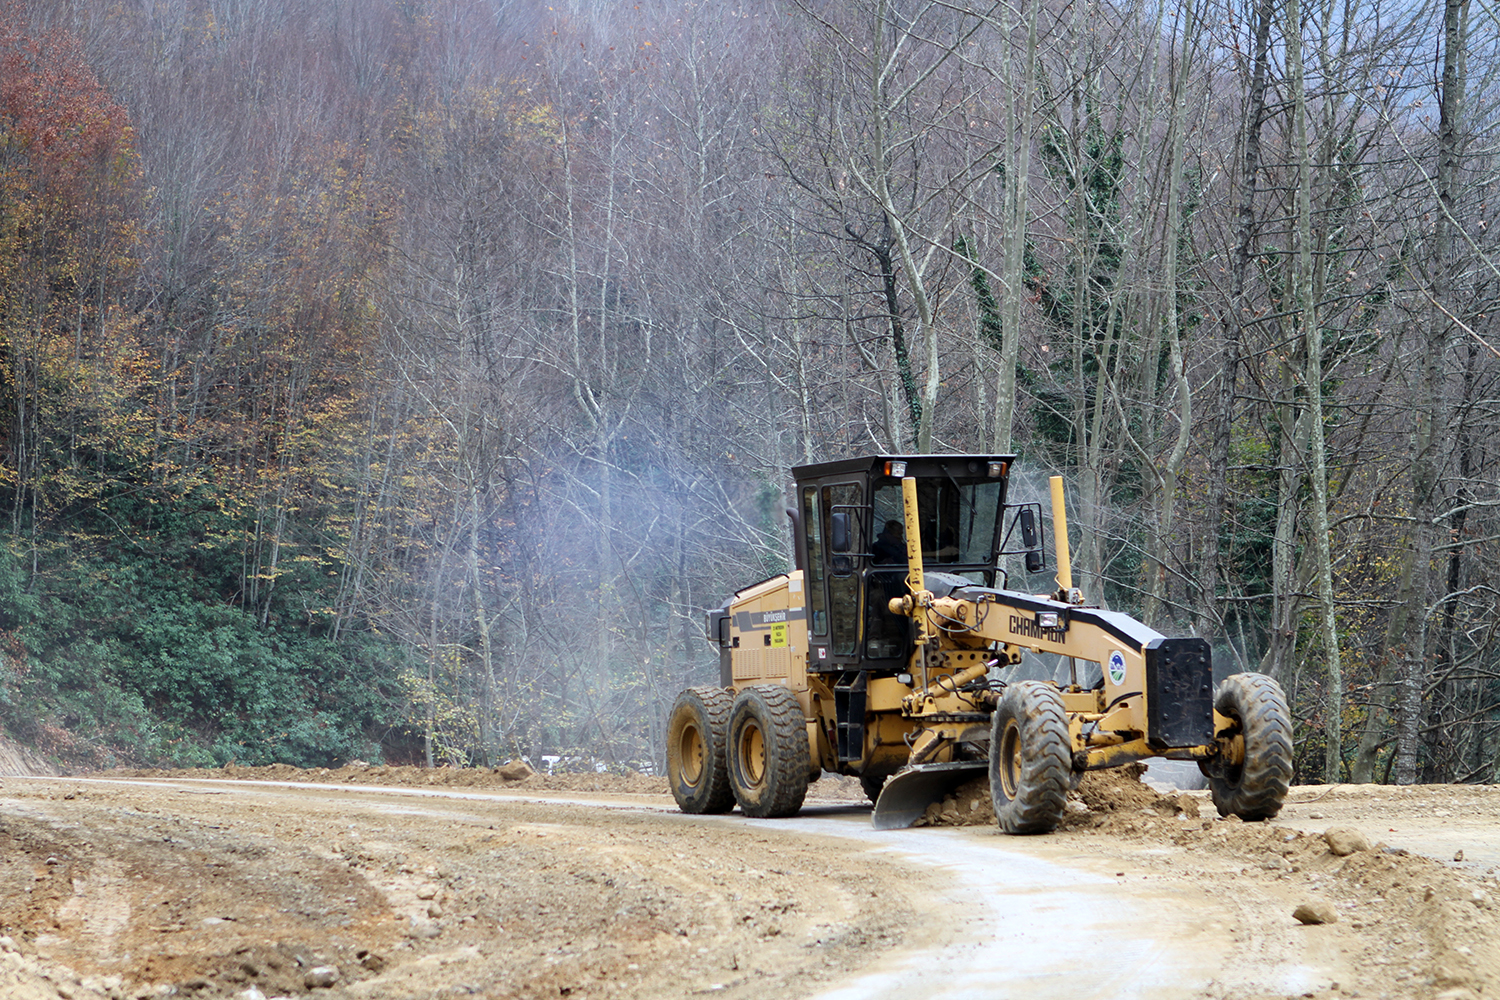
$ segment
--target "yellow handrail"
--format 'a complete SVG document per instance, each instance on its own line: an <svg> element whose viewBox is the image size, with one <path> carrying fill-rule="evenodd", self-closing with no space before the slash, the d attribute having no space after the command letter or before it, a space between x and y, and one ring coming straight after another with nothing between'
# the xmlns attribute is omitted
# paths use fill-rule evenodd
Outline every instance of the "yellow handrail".
<svg viewBox="0 0 1500 1000"><path fill-rule="evenodd" d="M908 564L906 581L910 593L917 594L926 589L923 569L916 478L906 476L902 481L902 488L905 524L905 536Z"/></svg>
<svg viewBox="0 0 1500 1000"><path fill-rule="evenodd" d="M1063 599L1067 599L1073 588L1062 476L1052 476L1050 480L1053 514L1053 522L1057 567L1056 581Z"/></svg>

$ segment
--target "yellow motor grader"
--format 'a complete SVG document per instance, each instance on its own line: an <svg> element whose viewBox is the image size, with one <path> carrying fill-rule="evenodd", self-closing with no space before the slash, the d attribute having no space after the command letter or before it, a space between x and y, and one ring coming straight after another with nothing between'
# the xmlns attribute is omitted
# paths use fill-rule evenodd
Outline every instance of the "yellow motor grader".
<svg viewBox="0 0 1500 1000"><path fill-rule="evenodd" d="M1284 694L1274 678L1250 673L1230 675L1214 690L1209 643L1200 638L1168 638L1125 614L1087 606L1071 578L1061 480L1051 480L1057 590L1039 595L1007 589L1006 561L1021 558L1028 576L1045 568L1041 504L1008 502L1007 485L1015 455L925 455L872 457L795 468L795 569L743 589L707 615L708 638L720 651L720 685L688 688L676 699L667 730L667 767L673 794L683 811L777 817L798 813L810 782L826 771L857 776L873 801L876 828L907 827L954 787L987 771L998 826L1008 833L1047 833L1061 821L1068 791L1082 772L1157 757L1198 762L1220 813L1258 821L1278 814L1291 778L1292 730ZM1057 681L1008 679L1028 655L1044 656Z"/></svg>

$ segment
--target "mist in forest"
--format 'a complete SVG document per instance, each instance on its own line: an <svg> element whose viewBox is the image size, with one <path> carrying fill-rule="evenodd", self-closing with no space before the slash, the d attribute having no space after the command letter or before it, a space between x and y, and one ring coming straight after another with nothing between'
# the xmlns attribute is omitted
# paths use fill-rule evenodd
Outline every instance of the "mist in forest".
<svg viewBox="0 0 1500 1000"><path fill-rule="evenodd" d="M423 0L10 0L0 23L0 353L7 554L0 558L0 721L12 736L68 762L329 763L355 758L491 766L515 756L578 755L623 767L659 757L663 716L679 688L717 677L701 615L738 587L785 569L791 467L869 453L1019 453L1013 499L1043 502L1047 474L1068 482L1075 581L1090 597L1167 633L1210 637L1221 668L1264 670L1287 686L1296 716L1300 778L1495 781L1500 740L1496 589L1496 325L1494 17L1459 0L1438 10L1360 0L1351 18L1313 2L1148 4L746 3L597 4Z"/></svg>

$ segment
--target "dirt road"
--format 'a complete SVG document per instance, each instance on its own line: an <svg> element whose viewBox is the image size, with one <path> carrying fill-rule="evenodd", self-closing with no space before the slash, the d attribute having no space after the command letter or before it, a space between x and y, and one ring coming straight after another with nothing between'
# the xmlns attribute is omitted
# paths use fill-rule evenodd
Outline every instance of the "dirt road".
<svg viewBox="0 0 1500 1000"><path fill-rule="evenodd" d="M1200 795L1161 796L1132 781L1085 781L1063 830L1042 838L1005 838L984 825L876 833L849 783L819 782L803 816L790 822L680 816L652 779L540 778L509 786L491 773L355 767L338 772L234 771L220 778L301 779L274 784L170 777L4 778L0 805L0 997L28 1000L158 997L498 998L727 996L746 1000L983 997L1500 997L1500 791L1483 788L1296 788L1282 819L1269 825L1217 820ZM1356 827L1371 847L1338 857L1321 834L1329 826ZM1299 903L1327 904L1338 921L1306 927L1291 915Z"/></svg>

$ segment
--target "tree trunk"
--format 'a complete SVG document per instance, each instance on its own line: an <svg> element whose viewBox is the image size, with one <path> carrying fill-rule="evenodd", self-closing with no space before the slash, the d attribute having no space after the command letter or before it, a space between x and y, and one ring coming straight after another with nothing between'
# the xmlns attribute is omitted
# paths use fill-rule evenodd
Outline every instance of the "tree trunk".
<svg viewBox="0 0 1500 1000"><path fill-rule="evenodd" d="M1297 172L1294 279L1294 305L1304 347L1304 389L1306 393L1308 432L1307 473L1312 492L1308 529L1320 612L1318 621L1326 672L1324 781L1332 783L1341 779L1342 672L1335 612L1328 510L1329 505L1323 391L1323 353L1322 320L1315 287L1311 181L1313 165L1307 132L1307 108L1299 0L1288 0L1286 41L1288 84L1293 102L1294 148Z"/></svg>
<svg viewBox="0 0 1500 1000"><path fill-rule="evenodd" d="M1241 144L1235 248L1229 302L1222 319L1223 329L1217 378L1216 411L1211 419L1214 433L1207 469L1207 524L1202 545L1198 581L1201 592L1197 630L1200 636L1209 636L1221 628L1226 616L1219 607L1217 592L1221 569L1220 536L1231 519L1228 484L1237 376L1245 316L1250 307L1246 289L1257 229L1254 208L1260 167L1261 135L1265 115L1271 27L1274 15L1273 3L1263 0L1255 6L1253 64Z"/></svg>
<svg viewBox="0 0 1500 1000"><path fill-rule="evenodd" d="M1177 296L1178 290L1179 246L1181 242L1181 193L1186 122L1185 93L1196 32L1195 5L1191 0L1180 9L1184 19L1180 36L1182 49L1173 74L1166 219L1161 297L1169 361L1169 376L1177 406L1177 434L1171 450L1161 462L1156 481L1155 523L1151 534L1146 595L1147 623L1162 617L1167 595L1167 552L1171 539L1178 481L1187 456L1192 424L1192 390L1185 371L1179 324ZM1158 357L1145 358L1154 385Z"/></svg>
<svg viewBox="0 0 1500 1000"><path fill-rule="evenodd" d="M1407 612L1410 637L1401 664L1402 673L1397 700L1397 746L1393 780L1399 784L1414 784L1418 777L1422 694L1428 674L1431 577L1437 520L1438 484L1442 462L1441 433L1446 421L1442 370L1451 323L1443 309L1452 293L1454 188L1459 160L1463 81L1460 73L1468 0L1447 0L1444 6L1444 54L1436 178L1438 209L1433 215L1432 306L1422 347L1411 480L1411 508L1413 520L1413 585Z"/></svg>
<svg viewBox="0 0 1500 1000"><path fill-rule="evenodd" d="M1294 569L1297 518L1300 505L1303 461L1302 443L1305 437L1307 424L1306 411L1295 398L1296 383L1291 368L1283 362L1280 389L1282 399L1279 405L1277 515L1272 544L1272 616L1271 631L1260 669L1281 682L1288 678L1297 643L1297 621L1301 611Z"/></svg>
<svg viewBox="0 0 1500 1000"><path fill-rule="evenodd" d="M1006 145L1006 172L1004 198L1005 248L1001 316L1001 346L991 430L992 451L1003 454L1011 451L1016 392L1016 368L1019 358L1022 288L1029 205L1028 193L1038 42L1038 14L1041 4L1032 0L1026 14L1027 39L1020 87L1008 86L1011 116ZM1010 18L1011 7L1006 5L1001 27L1002 57L1007 74L1011 73L1010 41L1013 30Z"/></svg>

